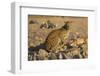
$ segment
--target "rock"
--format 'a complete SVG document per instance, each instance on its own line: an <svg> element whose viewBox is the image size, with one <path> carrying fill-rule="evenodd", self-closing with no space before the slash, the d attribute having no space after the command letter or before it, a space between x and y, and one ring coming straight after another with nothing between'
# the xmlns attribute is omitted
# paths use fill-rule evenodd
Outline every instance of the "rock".
<svg viewBox="0 0 100 76"><path fill-rule="evenodd" d="M40 45L40 41L36 40L37 41L34 41L35 46L36 46Z"/></svg>
<svg viewBox="0 0 100 76"><path fill-rule="evenodd" d="M83 38L78 38L76 42L77 45L80 45L84 43L85 42Z"/></svg>
<svg viewBox="0 0 100 76"><path fill-rule="evenodd" d="M28 55L28 60L31 61L32 59L31 55L29 53Z"/></svg>
<svg viewBox="0 0 100 76"><path fill-rule="evenodd" d="M38 36L36 36L34 40L34 43L36 46L39 45L44 42L43 38L42 38Z"/></svg>
<svg viewBox="0 0 100 76"><path fill-rule="evenodd" d="M83 58L88 58L88 51L84 51L83 54Z"/></svg>
<svg viewBox="0 0 100 76"><path fill-rule="evenodd" d="M68 52L62 55L64 55L64 58L68 59L72 59L73 56L71 52Z"/></svg>
<svg viewBox="0 0 100 76"><path fill-rule="evenodd" d="M79 32L75 32L75 33L77 37L77 38L81 38L81 36Z"/></svg>
<svg viewBox="0 0 100 76"><path fill-rule="evenodd" d="M35 60L32 58L34 58L32 54L28 54L28 60L30 61Z"/></svg>
<svg viewBox="0 0 100 76"><path fill-rule="evenodd" d="M71 49L72 56L73 55L78 55L80 53L80 49L78 48L75 48Z"/></svg>
<svg viewBox="0 0 100 76"><path fill-rule="evenodd" d="M50 52L49 55L49 59L52 60L57 59L57 57L55 53Z"/></svg>
<svg viewBox="0 0 100 76"><path fill-rule="evenodd" d="M40 26L41 30L42 29L48 28L47 22L42 22L42 24Z"/></svg>
<svg viewBox="0 0 100 76"><path fill-rule="evenodd" d="M52 29L56 27L57 27L57 25L53 23L49 20L45 22L42 22L41 26L40 27L40 28L45 29L45 28L48 29Z"/></svg>
<svg viewBox="0 0 100 76"><path fill-rule="evenodd" d="M44 51L46 50L40 49L38 53L38 59L40 60L44 60L48 59L48 52Z"/></svg>
<svg viewBox="0 0 100 76"><path fill-rule="evenodd" d="M58 55L58 59L63 59L63 56L61 52L59 52Z"/></svg>
<svg viewBox="0 0 100 76"><path fill-rule="evenodd" d="M33 60L37 60L37 53L34 52L33 59Z"/></svg>
<svg viewBox="0 0 100 76"><path fill-rule="evenodd" d="M79 47L77 45L77 41L75 40L69 45L73 47Z"/></svg>
<svg viewBox="0 0 100 76"><path fill-rule="evenodd" d="M80 49L78 48L72 48L70 52L71 53L73 58L82 58L82 57L80 53Z"/></svg>
<svg viewBox="0 0 100 76"><path fill-rule="evenodd" d="M79 55L75 55L74 54L73 59L79 59L81 57Z"/></svg>
<svg viewBox="0 0 100 76"><path fill-rule="evenodd" d="M82 54L83 58L87 58L88 56L88 48L87 44L84 44L81 46L83 51L82 50Z"/></svg>
<svg viewBox="0 0 100 76"><path fill-rule="evenodd" d="M75 47L77 47L85 43L84 39L83 38L79 38L75 40L70 44L70 46Z"/></svg>
<svg viewBox="0 0 100 76"><path fill-rule="evenodd" d="M73 32L70 32L70 34L68 38L71 40L77 39L77 35Z"/></svg>
<svg viewBox="0 0 100 76"><path fill-rule="evenodd" d="M29 45L29 47L35 47L34 43L30 42Z"/></svg>
<svg viewBox="0 0 100 76"><path fill-rule="evenodd" d="M29 24L38 24L37 20L31 20L30 19Z"/></svg>
<svg viewBox="0 0 100 76"><path fill-rule="evenodd" d="M67 55L65 54L67 53L62 53L63 59L68 59Z"/></svg>

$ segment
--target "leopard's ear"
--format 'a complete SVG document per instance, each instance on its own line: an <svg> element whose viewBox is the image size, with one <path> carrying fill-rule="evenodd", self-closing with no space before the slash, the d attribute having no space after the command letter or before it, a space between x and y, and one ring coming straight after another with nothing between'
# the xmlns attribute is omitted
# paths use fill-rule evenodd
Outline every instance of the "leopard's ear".
<svg viewBox="0 0 100 76"><path fill-rule="evenodd" d="M62 28L66 30L69 30L69 25L70 27L69 21L65 21L67 22L63 22L65 23L63 27Z"/></svg>

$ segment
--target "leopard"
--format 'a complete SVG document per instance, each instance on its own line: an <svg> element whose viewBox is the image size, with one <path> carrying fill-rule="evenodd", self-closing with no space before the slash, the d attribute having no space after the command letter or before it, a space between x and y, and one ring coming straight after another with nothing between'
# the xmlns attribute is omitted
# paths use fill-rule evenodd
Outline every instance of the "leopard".
<svg viewBox="0 0 100 76"><path fill-rule="evenodd" d="M65 23L64 21L64 24L61 28L53 30L49 33L47 37L45 42L45 46L47 51L50 52L58 53L59 51L63 51L63 48L66 43L66 41L70 33L70 24L71 22L70 21L66 21Z"/></svg>

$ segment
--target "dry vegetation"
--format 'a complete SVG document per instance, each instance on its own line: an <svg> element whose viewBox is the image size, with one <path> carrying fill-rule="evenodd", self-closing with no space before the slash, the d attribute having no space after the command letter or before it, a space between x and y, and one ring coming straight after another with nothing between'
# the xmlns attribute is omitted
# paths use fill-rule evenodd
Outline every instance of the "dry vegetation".
<svg viewBox="0 0 100 76"><path fill-rule="evenodd" d="M29 21L28 26L28 61L37 60L47 60L64 59L81 59L88 58L88 41L87 43L88 39L88 18L86 17L73 17L65 16L67 17L59 16L39 16L29 15L28 18L28 23ZM66 43L62 49L62 51L56 52L58 53L52 52L48 52L45 48L44 44L47 37L51 31L57 29L61 28L64 24L65 21L72 21L72 23L70 25L70 33L67 40L65 41Z"/></svg>

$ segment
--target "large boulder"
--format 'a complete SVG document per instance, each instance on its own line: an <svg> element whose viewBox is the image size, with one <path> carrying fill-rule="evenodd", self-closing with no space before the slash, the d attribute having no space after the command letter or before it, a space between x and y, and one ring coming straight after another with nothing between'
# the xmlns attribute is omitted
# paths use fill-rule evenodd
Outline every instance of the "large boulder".
<svg viewBox="0 0 100 76"><path fill-rule="evenodd" d="M46 50L42 49L40 49L38 53L38 60L47 60L48 58L48 52Z"/></svg>

